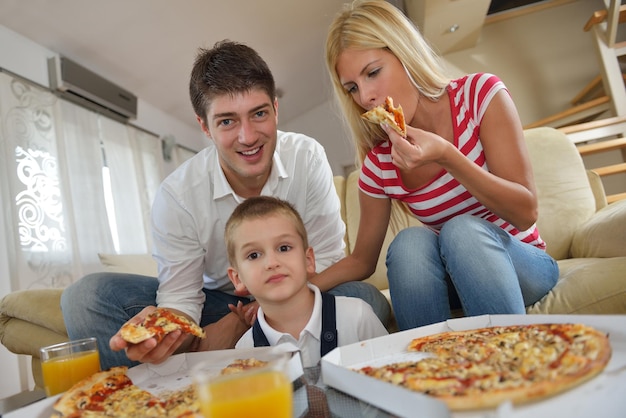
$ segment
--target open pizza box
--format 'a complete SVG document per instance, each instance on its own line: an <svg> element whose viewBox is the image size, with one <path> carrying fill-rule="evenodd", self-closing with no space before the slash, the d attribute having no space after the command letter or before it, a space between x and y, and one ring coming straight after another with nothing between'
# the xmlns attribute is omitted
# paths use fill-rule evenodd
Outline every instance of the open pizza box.
<svg viewBox="0 0 626 418"><path fill-rule="evenodd" d="M475 418L568 417L624 417L626 407L626 315L486 315L455 319L336 348L321 359L321 374L324 384L353 396L399 417L412 417L419 416L436 418L443 417ZM469 411L450 411L444 403L428 396L358 373L353 370L369 365L376 366L405 360L407 344L414 338L449 331L459 331L499 325L530 324L534 323L581 323L592 326L608 334L612 349L612 357L604 371L593 379L560 394L531 403L516 405L507 402L494 409Z"/></svg>
<svg viewBox="0 0 626 418"><path fill-rule="evenodd" d="M128 369L127 374L136 385L154 394L158 394L168 390L178 390L192 384L192 371L195 366L206 363L211 365L203 369L215 369L216 373L234 360L252 358L263 360L270 358L273 354L289 352L293 354L288 363L288 376L294 382L304 375L299 350L294 344L285 343L277 346L245 349L236 349L189 353L174 355L161 364L144 364ZM52 405L62 395L58 395L42 400L12 412L1 415L5 418L49 418L53 412ZM298 417L303 415L308 407L308 401L306 397L306 388L302 387L294 391L294 416Z"/></svg>

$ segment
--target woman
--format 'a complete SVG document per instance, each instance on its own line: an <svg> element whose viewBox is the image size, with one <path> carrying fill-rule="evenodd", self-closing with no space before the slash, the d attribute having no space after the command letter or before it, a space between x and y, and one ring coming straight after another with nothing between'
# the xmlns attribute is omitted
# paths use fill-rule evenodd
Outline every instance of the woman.
<svg viewBox="0 0 626 418"><path fill-rule="evenodd" d="M326 59L334 90L354 138L360 163L359 192L361 215L357 241L353 253L318 276L316 282L336 283L341 277L360 281L373 273L390 219L392 200L400 201L424 226L402 230L390 245L386 259L392 304L400 329L407 329L445 320L451 316L451 310L461 307L465 315L525 313L525 307L539 300L555 285L559 273L557 264L545 251L545 244L536 228L537 198L520 120L511 97L501 80L490 74L471 74L455 80L447 78L438 59L414 26L399 10L384 0L355 1L336 17L329 30L326 47ZM388 95L403 108L407 124L407 137L403 138L387 126L380 127L361 119L360 114L384 102Z"/></svg>

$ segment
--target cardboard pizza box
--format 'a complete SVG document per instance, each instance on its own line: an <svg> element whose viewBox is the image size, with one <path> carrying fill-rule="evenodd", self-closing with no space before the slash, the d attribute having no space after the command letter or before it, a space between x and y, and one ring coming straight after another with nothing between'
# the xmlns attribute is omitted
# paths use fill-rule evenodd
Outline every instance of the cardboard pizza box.
<svg viewBox="0 0 626 418"><path fill-rule="evenodd" d="M321 373L324 384L362 400L399 417L413 417L417 416L467 418L481 417L490 418L552 417L561 416L570 418L583 417L623 417L626 410L626 398L624 390L626 386L626 315L484 315L480 316L454 319L337 348L322 358ZM444 403L422 394L357 373L353 369L365 366L389 363L405 358L407 345L414 338L449 331L459 331L491 326L542 323L569 323L590 325L608 334L612 349L612 357L604 371L593 379L565 392L537 402L514 406L507 402L494 409L458 412L450 412Z"/></svg>
<svg viewBox="0 0 626 418"><path fill-rule="evenodd" d="M131 379L138 386L155 394L168 390L175 390L183 388L192 383L192 369L203 362L211 365L206 369L214 369L216 373L236 359L255 358L259 360L265 360L275 353L283 353L288 352L293 354L288 365L288 376L293 382L303 375L302 363L298 349L294 344L282 344L277 346L232 350L234 349L187 353L173 356L161 364L152 364L146 363L129 369L127 374Z"/></svg>
<svg viewBox="0 0 626 418"><path fill-rule="evenodd" d="M206 352L184 353L172 356L164 362L158 365L145 363L127 370L127 374L136 385L154 394L158 394L164 391L181 389L192 383L192 371L195 366L201 363L208 362L219 371L235 359L252 358L263 360L275 353L289 352L293 354L288 365L288 374L292 381L296 381L303 373L302 363L299 351L295 345L286 343L277 346L242 349L219 350ZM5 418L49 418L53 412L52 405L62 395L56 395L11 412L1 415ZM305 412L308 407L305 388L294 391L294 416L299 417Z"/></svg>

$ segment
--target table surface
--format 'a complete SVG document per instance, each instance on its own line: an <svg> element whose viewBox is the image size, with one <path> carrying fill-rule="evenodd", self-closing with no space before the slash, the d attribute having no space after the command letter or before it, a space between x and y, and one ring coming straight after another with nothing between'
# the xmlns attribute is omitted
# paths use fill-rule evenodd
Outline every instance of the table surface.
<svg viewBox="0 0 626 418"><path fill-rule="evenodd" d="M364 417L373 418L392 418L394 416L378 408L342 392L325 385L321 382L320 375L320 366L304 369L304 376L294 383L294 409L297 411L306 410L299 418L360 418Z"/></svg>
<svg viewBox="0 0 626 418"><path fill-rule="evenodd" d="M298 412L296 418L392 418L395 417L365 402L323 384L320 378L320 366L304 369L304 375L294 382L294 409ZM27 406L45 399L45 393L41 391L31 391L7 399L6 406L3 402L0 416L13 416L12 412L21 416L20 409L25 412L29 410Z"/></svg>

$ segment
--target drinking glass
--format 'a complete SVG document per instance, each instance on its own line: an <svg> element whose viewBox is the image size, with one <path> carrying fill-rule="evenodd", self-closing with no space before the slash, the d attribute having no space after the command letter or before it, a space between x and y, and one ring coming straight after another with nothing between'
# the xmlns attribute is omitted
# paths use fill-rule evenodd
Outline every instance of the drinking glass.
<svg viewBox="0 0 626 418"><path fill-rule="evenodd" d="M45 391L47 396L51 396L66 391L76 383L100 370L100 361L96 338L86 338L57 344L41 348L40 350L42 371Z"/></svg>
<svg viewBox="0 0 626 418"><path fill-rule="evenodd" d="M288 362L290 353L276 355L270 359L263 359L269 363L263 367L250 369L232 374L221 375L219 370L206 364L201 364L193 370L193 378L200 404L201 413L206 418L238 418L242 417L251 418L291 418L293 414L293 387L287 373Z"/></svg>

